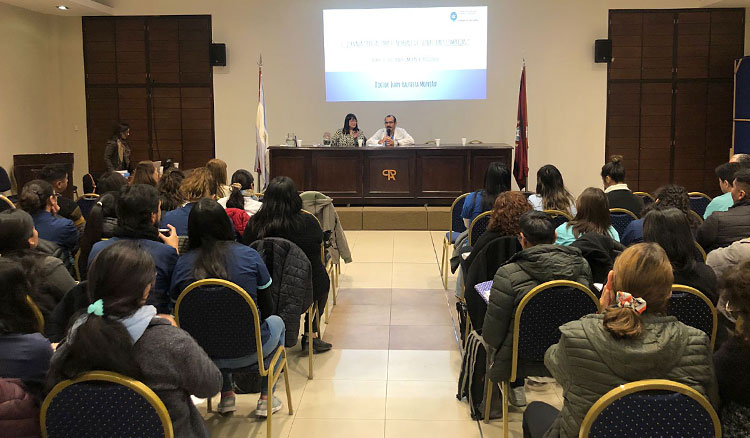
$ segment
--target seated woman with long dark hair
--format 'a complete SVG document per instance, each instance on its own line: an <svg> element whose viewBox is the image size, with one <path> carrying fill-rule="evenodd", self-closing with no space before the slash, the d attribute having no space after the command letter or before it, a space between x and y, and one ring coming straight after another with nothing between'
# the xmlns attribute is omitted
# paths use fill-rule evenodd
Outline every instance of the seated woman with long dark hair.
<svg viewBox="0 0 750 438"><path fill-rule="evenodd" d="M717 284L717 279L714 271L701 260L696 259L698 255L687 217L681 210L675 208L651 210L644 218L643 227L643 241L658 243L665 251L673 267L674 283L694 287L704 294L716 305L718 301Z"/></svg>
<svg viewBox="0 0 750 438"><path fill-rule="evenodd" d="M24 185L18 203L21 208L32 216L34 224L40 238L53 242L71 253L77 245L79 236L77 229L72 221L57 215L59 208L57 202L58 194L54 193L53 187L48 182L41 180L32 180Z"/></svg>
<svg viewBox="0 0 750 438"><path fill-rule="evenodd" d="M524 414L523 425L524 437L577 437L583 419L593 404L608 391L626 383L646 379L667 379L690 386L708 398L716 409L719 401L717 384L713 369L711 345L708 336L699 330L681 323L673 316L666 316L673 281L672 266L663 249L654 243L641 243L626 249L616 260L600 299L601 304L606 310L601 314L592 314L560 326L561 336L559 342L548 349L544 361L547 368L562 386L565 394L562 411L544 403L536 401L529 404Z"/></svg>
<svg viewBox="0 0 750 438"><path fill-rule="evenodd" d="M554 165L548 164L540 168L537 172L537 178L536 193L529 196L528 200L535 210L557 210L565 212L573 216L576 214L575 199L565 187L561 173Z"/></svg>
<svg viewBox="0 0 750 438"><path fill-rule="evenodd" d="M484 182L484 188L471 193L465 198L461 215L467 228L474 219L482 213L491 210L498 195L501 193L509 190L510 177L510 173L507 167L501 162L491 162L485 173Z"/></svg>
<svg viewBox="0 0 750 438"><path fill-rule="evenodd" d="M252 174L248 171L243 169L239 169L232 175L231 182L231 191L227 196L218 200L219 204L226 208L233 208L242 209L250 216L256 214L263 204L253 196L254 178Z"/></svg>
<svg viewBox="0 0 750 438"><path fill-rule="evenodd" d="M271 180L265 192L263 206L249 221L243 237L243 243L249 244L255 241L269 237L276 237L288 240L295 244L305 253L311 264L312 269L313 297L318 309L319 314L323 314L328 297L330 285L330 280L321 259L321 245L323 241L323 232L316 218L302 211L302 202L294 181L288 177L280 176ZM316 337L313 341L313 350L317 353L330 350L332 345ZM316 319L313 323L313 334L307 334L308 325L306 320L302 344L305 345L307 335L315 336L318 329L318 323Z"/></svg>
<svg viewBox="0 0 750 438"><path fill-rule="evenodd" d="M185 177L184 173L180 170L176 168L170 168L165 170L157 186L161 203L161 209L162 213L174 210L183 206L185 202L180 190L180 186Z"/></svg>
<svg viewBox="0 0 750 438"><path fill-rule="evenodd" d="M134 171L133 184L145 184L157 187L159 180L159 174L154 162L146 160L138 163Z"/></svg>
<svg viewBox="0 0 750 438"><path fill-rule="evenodd" d="M91 209L84 233L81 239L80 250L80 254L78 260L78 268L82 279L84 279L88 270L88 258L94 244L100 241L104 238L109 238L113 237L117 226L117 217L116 208L118 192L107 192L101 196L97 202Z"/></svg>
<svg viewBox="0 0 750 438"><path fill-rule="evenodd" d="M570 245L581 236L587 233L592 232L607 236L619 242L619 234L611 224L608 201L606 196L602 190L597 188L589 187L583 191L576 201L576 205L577 213L571 221L562 224L556 229L557 237L556 244L563 245Z"/></svg>
<svg viewBox="0 0 750 438"><path fill-rule="evenodd" d="M209 437L201 415L191 401L190 394L202 398L214 396L221 388L221 373L204 351L188 333L172 325L170 320L158 317L155 307L145 304L155 279L155 266L152 256L133 241L121 241L103 249L96 257L90 267L88 293L91 304L73 323L66 337L54 354L48 377L49 387L65 379L72 379L87 371L100 370L116 372L141 381L154 391L167 408L174 427L174 435L181 437Z"/></svg>
<svg viewBox="0 0 750 438"><path fill-rule="evenodd" d="M11 259L20 263L27 275L29 287L26 293L30 295L46 318L51 313L55 306L69 290L75 286L75 282L60 259L43 253L35 249L40 241L31 216L26 212L20 209L13 209L0 212L0 255L5 259Z"/></svg>
<svg viewBox="0 0 750 438"><path fill-rule="evenodd" d="M232 225L225 211L215 200L203 199L197 203L190 212L188 226L189 245L190 251L180 256L173 273L171 293L173 301L177 299L182 290L195 281L208 278L224 279L232 282L243 288L253 299L259 308L261 320L261 336L264 354L269 357L284 340L285 332L284 322L279 316L270 315L273 305L271 295L264 291L271 285L271 279L267 269L260 256L254 249L234 241L234 234ZM231 369L247 367L257 362L257 353L244 358L213 359L222 372L223 382L219 412L224 413L235 411L235 395L232 389ZM267 415L267 377L263 377L264 383L261 384L261 395L256 411L256 415L263 416ZM273 413L282 408L281 400L273 396Z"/></svg>

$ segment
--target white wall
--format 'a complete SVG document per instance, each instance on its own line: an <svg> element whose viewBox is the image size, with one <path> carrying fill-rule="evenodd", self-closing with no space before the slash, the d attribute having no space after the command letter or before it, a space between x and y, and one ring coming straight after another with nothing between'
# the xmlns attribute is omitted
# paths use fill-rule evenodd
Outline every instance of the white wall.
<svg viewBox="0 0 750 438"><path fill-rule="evenodd" d="M74 174L79 185L81 177L88 169L86 149L84 77L80 17L58 17L34 12L0 3L0 67L0 131L2 135L0 142L0 166L10 171L15 153L75 152Z"/></svg>

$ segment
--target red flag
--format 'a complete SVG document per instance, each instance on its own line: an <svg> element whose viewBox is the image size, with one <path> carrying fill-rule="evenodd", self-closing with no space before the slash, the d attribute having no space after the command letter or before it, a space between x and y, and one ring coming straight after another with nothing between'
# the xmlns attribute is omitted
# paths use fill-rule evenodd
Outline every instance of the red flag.
<svg viewBox="0 0 750 438"><path fill-rule="evenodd" d="M517 123L515 141L515 157L513 169L513 174L518 185L522 189L526 188L528 173L528 125L527 114L526 91L526 76L525 63L524 61L521 77L518 106Z"/></svg>

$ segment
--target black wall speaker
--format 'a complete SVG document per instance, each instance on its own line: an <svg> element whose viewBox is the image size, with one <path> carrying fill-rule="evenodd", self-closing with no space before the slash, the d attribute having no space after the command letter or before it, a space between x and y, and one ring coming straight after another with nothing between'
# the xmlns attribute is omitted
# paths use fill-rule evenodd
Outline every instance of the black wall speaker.
<svg viewBox="0 0 750 438"><path fill-rule="evenodd" d="M612 41L608 39L602 39L598 40L595 40L595 63L607 63L611 61L612 57Z"/></svg>
<svg viewBox="0 0 750 438"><path fill-rule="evenodd" d="M212 43L210 46L210 58L211 66L226 66L226 44L222 43Z"/></svg>

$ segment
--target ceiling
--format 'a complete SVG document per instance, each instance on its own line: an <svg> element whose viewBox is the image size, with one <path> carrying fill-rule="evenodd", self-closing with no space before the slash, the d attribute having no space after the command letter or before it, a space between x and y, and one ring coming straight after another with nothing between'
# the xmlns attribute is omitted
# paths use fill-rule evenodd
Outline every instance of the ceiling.
<svg viewBox="0 0 750 438"><path fill-rule="evenodd" d="M0 0L0 3L4 3L41 13L62 16L76 16L99 15L114 15L114 8L104 3L110 3L110 0L102 0L98 1L90 0ZM70 10L61 10L57 9L58 4L68 6Z"/></svg>

